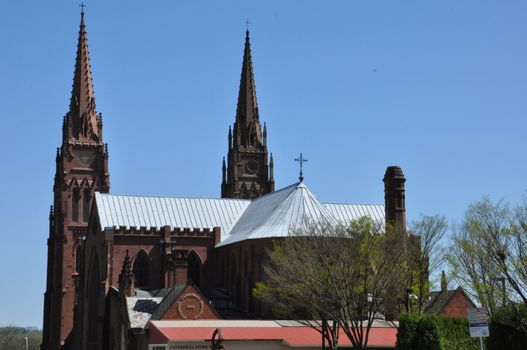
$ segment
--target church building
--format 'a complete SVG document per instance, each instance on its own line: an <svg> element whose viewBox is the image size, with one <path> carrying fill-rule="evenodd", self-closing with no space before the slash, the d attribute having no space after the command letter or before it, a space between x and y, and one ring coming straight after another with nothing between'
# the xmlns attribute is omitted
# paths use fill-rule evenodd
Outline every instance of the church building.
<svg viewBox="0 0 527 350"><path fill-rule="evenodd" d="M69 109L62 123L63 139L56 155L56 171L53 188L54 198L49 217L48 260L42 350L75 349L148 349L149 322L168 320L204 320L265 319L273 317L269 309L253 297L252 290L256 282L266 279L263 266L274 241L322 220L343 224L367 215L379 223L388 222L405 226L405 176L398 166L389 166L384 176L385 203L376 205L322 203L302 180L281 189L275 189L273 156L268 152L266 124L261 125L256 95L249 31L245 32L245 42L235 121L228 129L228 154L223 160L221 179L221 198L169 197L110 194L108 147L103 140L103 119L96 107L88 48L85 15L82 11L72 91Z"/></svg>

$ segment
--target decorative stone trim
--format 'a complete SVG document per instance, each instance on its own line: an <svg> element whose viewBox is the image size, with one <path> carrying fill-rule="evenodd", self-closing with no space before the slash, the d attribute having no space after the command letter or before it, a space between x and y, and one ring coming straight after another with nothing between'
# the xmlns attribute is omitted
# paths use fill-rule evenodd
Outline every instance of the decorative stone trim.
<svg viewBox="0 0 527 350"><path fill-rule="evenodd" d="M190 298L194 299L198 302L199 306L199 312L192 318L194 319L198 319L203 315L204 309L205 306L203 301L197 293L193 293L192 292L188 293L185 293L177 302L177 308L179 316L183 319L188 319L189 316L186 314L186 310L183 309L183 301ZM191 304L190 304L186 306L186 309L194 309L195 305Z"/></svg>

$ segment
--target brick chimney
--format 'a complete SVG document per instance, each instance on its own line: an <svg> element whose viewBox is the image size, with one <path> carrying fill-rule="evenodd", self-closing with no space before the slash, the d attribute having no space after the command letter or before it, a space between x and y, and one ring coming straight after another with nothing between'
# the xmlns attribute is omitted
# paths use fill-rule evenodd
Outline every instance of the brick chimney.
<svg viewBox="0 0 527 350"><path fill-rule="evenodd" d="M388 166L383 179L385 190L385 217L386 223L398 227L405 229L406 227L405 191L405 182L406 180L402 170L399 166Z"/></svg>

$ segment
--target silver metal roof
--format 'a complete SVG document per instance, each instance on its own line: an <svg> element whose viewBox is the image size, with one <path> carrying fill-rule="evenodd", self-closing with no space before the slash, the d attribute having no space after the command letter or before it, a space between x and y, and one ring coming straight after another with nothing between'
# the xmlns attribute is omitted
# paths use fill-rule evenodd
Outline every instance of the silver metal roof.
<svg viewBox="0 0 527 350"><path fill-rule="evenodd" d="M229 236L220 242L218 246L226 245L245 240L269 237L286 237L292 232L308 229L311 224L324 223L334 224L341 223L345 224L355 219L365 216L371 217L374 221L384 222L384 206L380 205L322 204L305 185L301 182L253 200L241 216L230 232Z"/></svg>
<svg viewBox="0 0 527 350"><path fill-rule="evenodd" d="M374 204L365 205L355 204L345 204L325 203L324 205L327 210L335 217L338 222L343 223L349 222L360 218L366 216L371 218L377 222L383 223L385 219L385 209L384 205Z"/></svg>
<svg viewBox="0 0 527 350"><path fill-rule="evenodd" d="M101 228L109 227L138 228L142 227L158 229L168 225L174 228L207 229L221 227L222 237L218 247L248 239L287 236L291 230L297 230L322 220L335 223L345 223L363 216L367 216L380 223L384 223L385 214L383 205L327 204L321 203L303 183L298 183L253 200L221 199L177 197L164 197L116 195L95 193L96 206Z"/></svg>
<svg viewBox="0 0 527 350"><path fill-rule="evenodd" d="M275 192L258 198L252 201L233 228L230 233L229 237L218 244L220 246L249 239L269 237L283 237L289 235L290 231L302 230L312 224L325 220L335 223L335 220L328 210L316 198L303 183L298 183Z"/></svg>
<svg viewBox="0 0 527 350"><path fill-rule="evenodd" d="M222 235L227 234L249 204L250 200L171 197L137 196L127 195L114 195L103 193L96 193L95 198L100 224L103 229L109 227L121 227L128 228L132 227L161 228L167 225L173 228L208 228L221 227Z"/></svg>

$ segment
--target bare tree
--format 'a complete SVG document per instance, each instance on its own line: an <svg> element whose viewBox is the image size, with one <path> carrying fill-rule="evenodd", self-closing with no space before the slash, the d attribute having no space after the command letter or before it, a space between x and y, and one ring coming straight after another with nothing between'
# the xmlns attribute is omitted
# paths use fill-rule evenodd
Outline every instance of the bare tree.
<svg viewBox="0 0 527 350"><path fill-rule="evenodd" d="M409 231L413 240L410 240L408 257L409 265L409 280L408 285L417 289L417 314L421 314L423 305L429 292L429 276L438 271L442 266L444 262L444 253L440 246L441 242L447 231L448 225L445 217L437 215L435 216L422 216L417 220L412 221L410 225Z"/></svg>
<svg viewBox="0 0 527 350"><path fill-rule="evenodd" d="M294 233L285 239L275 242L275 247L265 268L269 280L256 286L255 295L262 300L290 315L299 316L306 322L310 319L319 319L321 323L316 325L325 338L323 345L333 349L338 346L338 329L340 328L350 341L354 349L367 349L369 333L375 319L384 319L384 315L396 306L391 303L400 299L404 292L405 267L401 245L400 231L389 229L382 231L371 219L362 218L345 227L326 224L320 225L312 225L306 230Z"/></svg>

